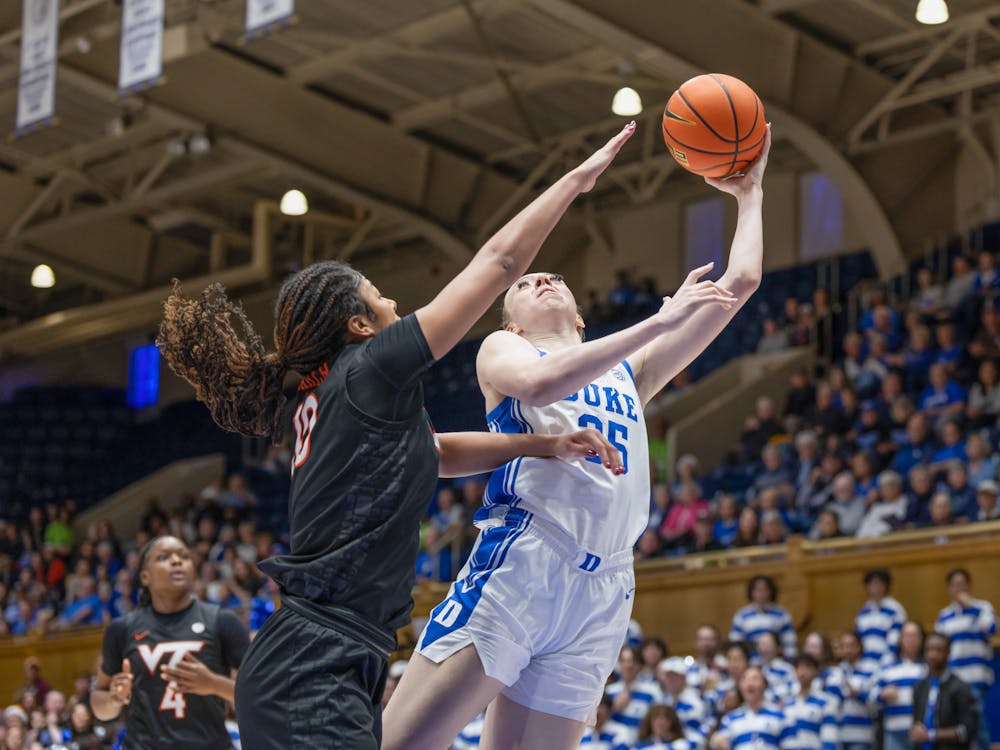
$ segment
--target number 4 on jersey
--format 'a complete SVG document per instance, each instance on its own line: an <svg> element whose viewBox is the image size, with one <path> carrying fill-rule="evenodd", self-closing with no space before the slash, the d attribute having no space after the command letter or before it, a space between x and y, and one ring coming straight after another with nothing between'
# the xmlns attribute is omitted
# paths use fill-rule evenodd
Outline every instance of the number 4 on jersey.
<svg viewBox="0 0 1000 750"><path fill-rule="evenodd" d="M311 445L311 435L317 419L318 411L318 401L315 394L310 393L296 409L293 420L296 437L295 448L292 465L292 474L294 475L295 469L301 467L309 456Z"/></svg>

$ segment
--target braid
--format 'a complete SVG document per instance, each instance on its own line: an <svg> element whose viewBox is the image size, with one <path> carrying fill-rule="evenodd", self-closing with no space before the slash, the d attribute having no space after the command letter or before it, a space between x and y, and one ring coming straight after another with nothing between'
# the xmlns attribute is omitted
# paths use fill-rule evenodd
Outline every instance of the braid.
<svg viewBox="0 0 1000 750"><path fill-rule="evenodd" d="M221 284L210 285L197 299L183 298L178 281L164 307L164 316L156 342L172 370L193 385L197 398L208 406L214 420L223 429L245 435L271 437L280 435L282 410L286 400L282 388L285 375L290 370L305 375L336 355L347 342L347 321L355 315L375 316L359 294L362 276L345 263L330 261L311 265L287 279L281 287L275 307L274 352L267 353L260 337L254 330L241 305L229 301Z"/></svg>

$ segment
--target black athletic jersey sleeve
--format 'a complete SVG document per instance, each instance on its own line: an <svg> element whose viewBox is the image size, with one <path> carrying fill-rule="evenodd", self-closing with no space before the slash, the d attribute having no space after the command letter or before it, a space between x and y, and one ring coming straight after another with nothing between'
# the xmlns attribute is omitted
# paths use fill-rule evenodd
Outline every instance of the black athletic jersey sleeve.
<svg viewBox="0 0 1000 750"><path fill-rule="evenodd" d="M249 646L249 637L248 628L234 612L224 610L219 613L217 627L224 665L227 670L238 669Z"/></svg>
<svg viewBox="0 0 1000 750"><path fill-rule="evenodd" d="M127 625L124 618L119 618L112 621L105 629L102 644L102 662L101 669L107 675L112 676L122 671L122 662L125 657L127 630Z"/></svg>
<svg viewBox="0 0 1000 750"><path fill-rule="evenodd" d="M365 413L382 420L396 422L410 419L423 408L423 398L420 386L421 378L434 361L430 348L415 316L411 314L384 329L360 346L354 356L346 374L347 393L352 402Z"/></svg>

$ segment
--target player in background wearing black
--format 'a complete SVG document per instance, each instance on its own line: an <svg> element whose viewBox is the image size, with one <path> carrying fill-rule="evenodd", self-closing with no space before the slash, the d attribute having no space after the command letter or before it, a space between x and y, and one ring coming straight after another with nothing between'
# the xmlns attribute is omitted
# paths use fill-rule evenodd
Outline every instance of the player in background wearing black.
<svg viewBox="0 0 1000 750"><path fill-rule="evenodd" d="M94 716L103 721L111 721L128 705L123 750L228 750L233 745L225 725L226 703L234 700L235 674L249 645L248 630L235 614L194 598L195 573L190 550L180 539L165 535L149 542L140 553L139 572L141 587L138 609L112 622L104 632L102 664L91 699Z"/></svg>
<svg viewBox="0 0 1000 750"><path fill-rule="evenodd" d="M222 428L246 435L281 436L285 375L292 371L302 376L293 421L296 435L289 503L290 553L263 561L259 568L279 584L283 604L258 633L241 668L236 687L236 706L243 750L332 747L377 750L381 737L381 697L397 629L410 620L419 529L439 476L460 476L488 472L522 455L579 459L598 454L609 471L623 472L619 453L595 429L560 436L463 433L435 435L423 405L422 375L461 340L501 294L524 273L552 229L576 197L591 188L636 128L631 122L617 136L547 190L490 239L463 270L429 303L400 321L393 301L384 297L371 281L341 262L316 263L291 277L281 287L275 309L274 352L267 352L240 307L229 302L218 284L193 301L176 292L168 299L157 343L173 370L190 382Z"/></svg>

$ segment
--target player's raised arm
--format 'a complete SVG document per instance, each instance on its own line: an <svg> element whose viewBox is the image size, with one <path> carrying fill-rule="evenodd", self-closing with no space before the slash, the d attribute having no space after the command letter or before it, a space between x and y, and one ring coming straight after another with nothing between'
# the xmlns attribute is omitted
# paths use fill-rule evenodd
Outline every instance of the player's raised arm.
<svg viewBox="0 0 1000 750"><path fill-rule="evenodd" d="M676 330L697 311L706 308L728 309L736 303L736 298L714 283L699 279L711 269L710 264L693 271L673 299L666 299L659 312L648 319L608 336L579 345L555 349L542 358L533 344L513 331L497 331L485 339L477 358L477 375L489 403L491 395L496 397L511 396L529 405L542 406L553 403L577 391L653 340ZM542 293L529 288L522 290L515 287L509 295ZM533 287L553 283L544 277L531 280Z"/></svg>
<svg viewBox="0 0 1000 750"><path fill-rule="evenodd" d="M689 365L726 326L759 286L762 274L763 235L762 220L762 182L771 143L771 128L768 124L764 145L760 154L744 175L723 180L706 178L708 184L737 198L738 205L738 223L731 247L727 269L718 282L719 286L735 295L737 303L729 307L706 306L693 312L678 329L649 343L628 359L636 378L640 398L645 404L677 374Z"/></svg>
<svg viewBox="0 0 1000 750"><path fill-rule="evenodd" d="M500 294L522 275L533 260L544 241L576 197L590 190L635 130L635 122L630 122L622 131L584 162L563 177L525 208L488 240L471 261L430 303L416 311L416 316L435 360L439 359L461 340Z"/></svg>

